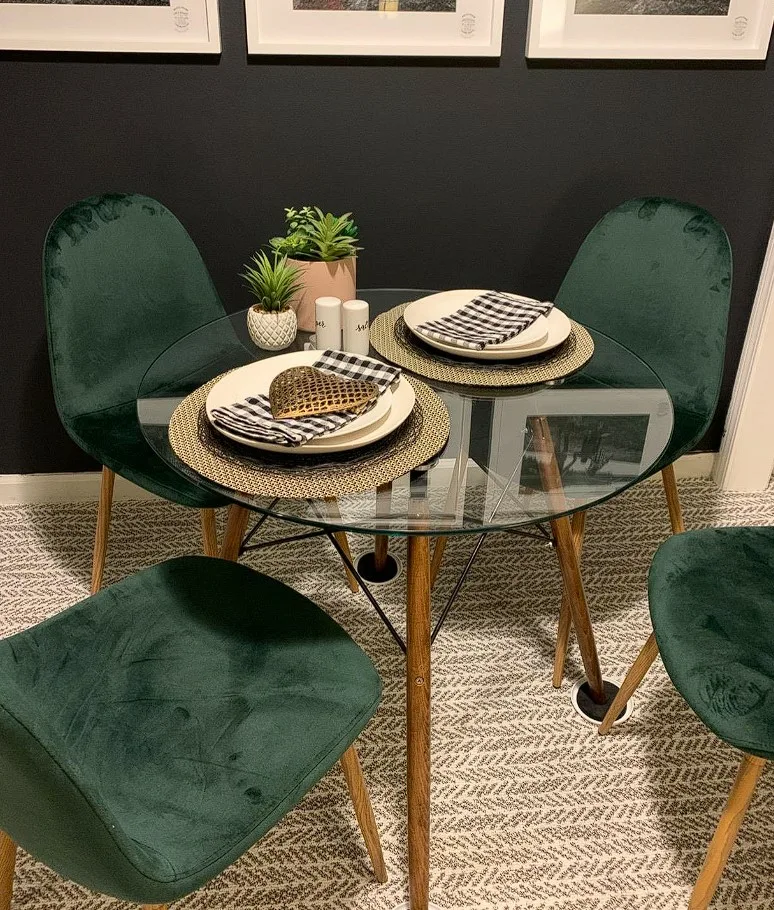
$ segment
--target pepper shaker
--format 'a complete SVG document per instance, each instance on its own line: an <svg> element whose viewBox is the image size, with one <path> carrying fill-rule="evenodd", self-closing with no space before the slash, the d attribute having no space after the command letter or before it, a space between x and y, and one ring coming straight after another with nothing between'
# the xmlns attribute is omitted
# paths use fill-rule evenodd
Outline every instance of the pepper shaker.
<svg viewBox="0 0 774 910"><path fill-rule="evenodd" d="M316 346L318 350L340 350L342 343L341 318L342 303L339 298L328 296L316 298L315 306Z"/></svg>
<svg viewBox="0 0 774 910"><path fill-rule="evenodd" d="M343 351L363 356L367 356L369 352L369 304L363 300L353 299L342 304Z"/></svg>

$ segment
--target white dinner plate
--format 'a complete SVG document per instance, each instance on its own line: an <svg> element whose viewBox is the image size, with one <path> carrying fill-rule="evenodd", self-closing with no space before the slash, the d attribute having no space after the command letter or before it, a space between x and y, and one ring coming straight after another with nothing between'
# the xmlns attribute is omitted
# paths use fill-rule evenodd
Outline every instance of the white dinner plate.
<svg viewBox="0 0 774 910"><path fill-rule="evenodd" d="M409 382L402 375L397 385L380 395L375 406L368 412L356 418L345 426L300 446L284 446L245 438L213 422L212 411L216 408L229 406L251 395L267 395L272 379L283 370L297 366L311 366L318 360L322 351L301 351L272 357L238 368L222 378L209 392L205 406L208 419L217 432L238 443L266 451L288 454L297 453L319 454L344 451L361 447L377 441L397 429L410 415L415 402L415 393Z"/></svg>
<svg viewBox="0 0 774 910"><path fill-rule="evenodd" d="M431 338L418 331L418 326L428 321L450 315L484 291L473 289L463 289L434 294L413 302L407 306L402 315L407 327L419 340L441 351L470 359L493 360L510 360L528 357L548 351L564 342L571 332L571 322L563 312L554 307L546 317L539 316L533 324L513 339L499 344L489 345L482 350L474 350Z"/></svg>

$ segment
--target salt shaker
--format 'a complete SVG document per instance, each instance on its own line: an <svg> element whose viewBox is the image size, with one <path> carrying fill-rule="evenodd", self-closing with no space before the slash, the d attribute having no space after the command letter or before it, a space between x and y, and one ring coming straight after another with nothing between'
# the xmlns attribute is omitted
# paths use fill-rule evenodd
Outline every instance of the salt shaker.
<svg viewBox="0 0 774 910"><path fill-rule="evenodd" d="M342 342L341 319L342 302L338 297L324 296L316 299L315 304L316 346L318 350L325 350L329 349L340 350Z"/></svg>
<svg viewBox="0 0 774 910"><path fill-rule="evenodd" d="M353 299L342 304L343 351L363 356L367 356L369 352L369 304L363 300Z"/></svg>

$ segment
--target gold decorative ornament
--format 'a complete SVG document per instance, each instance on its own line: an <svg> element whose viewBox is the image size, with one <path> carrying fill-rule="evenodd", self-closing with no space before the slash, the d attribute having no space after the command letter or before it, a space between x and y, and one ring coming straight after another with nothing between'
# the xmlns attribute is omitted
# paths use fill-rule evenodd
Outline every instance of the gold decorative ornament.
<svg viewBox="0 0 774 910"><path fill-rule="evenodd" d="M298 366L282 371L272 380L269 390L269 399L273 417L277 419L306 417L341 411L360 413L378 399L378 387L370 381L344 379L310 366Z"/></svg>

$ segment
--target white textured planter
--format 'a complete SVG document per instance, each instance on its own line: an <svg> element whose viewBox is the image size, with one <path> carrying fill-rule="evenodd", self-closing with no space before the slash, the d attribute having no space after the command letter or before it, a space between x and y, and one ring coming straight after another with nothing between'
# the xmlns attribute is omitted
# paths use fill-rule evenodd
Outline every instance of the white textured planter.
<svg viewBox="0 0 774 910"><path fill-rule="evenodd" d="M259 348L272 351L284 349L292 343L297 333L297 320L295 312L290 308L280 312L267 312L253 305L247 312L247 324L250 337Z"/></svg>

